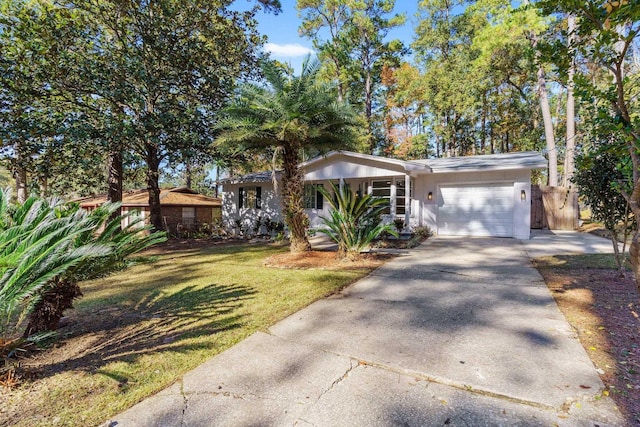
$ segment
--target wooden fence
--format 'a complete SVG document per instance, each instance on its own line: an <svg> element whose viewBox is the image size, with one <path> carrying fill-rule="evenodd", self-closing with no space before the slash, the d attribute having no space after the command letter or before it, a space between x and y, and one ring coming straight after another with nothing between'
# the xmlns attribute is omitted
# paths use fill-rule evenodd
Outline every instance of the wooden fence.
<svg viewBox="0 0 640 427"><path fill-rule="evenodd" d="M557 187L532 185L531 192L531 228L536 229L565 230L573 230L578 228L579 211L577 191L563 187Z"/></svg>

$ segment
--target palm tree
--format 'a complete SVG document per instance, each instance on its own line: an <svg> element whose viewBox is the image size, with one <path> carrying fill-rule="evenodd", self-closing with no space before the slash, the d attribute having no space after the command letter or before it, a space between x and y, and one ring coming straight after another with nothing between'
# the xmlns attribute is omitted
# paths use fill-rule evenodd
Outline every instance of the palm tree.
<svg viewBox="0 0 640 427"><path fill-rule="evenodd" d="M304 173L299 166L303 152L321 152L339 147L343 148L353 146L356 140L356 117L348 105L337 100L336 90L333 85L319 82L320 63L307 58L304 62L300 76L291 76L273 62L265 61L261 67L269 87L252 84L240 86L239 96L225 111L219 125L221 132L215 144L232 151L273 150L275 156L281 156L283 170L281 188L281 199L284 220L290 232L290 252L303 252L311 249L306 234L308 223L302 200Z"/></svg>

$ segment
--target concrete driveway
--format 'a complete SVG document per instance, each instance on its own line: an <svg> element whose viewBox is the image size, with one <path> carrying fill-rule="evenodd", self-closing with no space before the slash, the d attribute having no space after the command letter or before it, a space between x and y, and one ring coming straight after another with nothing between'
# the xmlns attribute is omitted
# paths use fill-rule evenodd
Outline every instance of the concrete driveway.
<svg viewBox="0 0 640 427"><path fill-rule="evenodd" d="M266 426L270 425L361 426L480 426L484 425L561 426L625 425L611 400L600 395L603 386L592 363L553 300L539 274L531 265L525 243L512 239L472 238L434 238L403 256L398 257L338 295L317 302L273 326L269 331L258 333L185 375L182 381L106 423L110 426Z"/></svg>

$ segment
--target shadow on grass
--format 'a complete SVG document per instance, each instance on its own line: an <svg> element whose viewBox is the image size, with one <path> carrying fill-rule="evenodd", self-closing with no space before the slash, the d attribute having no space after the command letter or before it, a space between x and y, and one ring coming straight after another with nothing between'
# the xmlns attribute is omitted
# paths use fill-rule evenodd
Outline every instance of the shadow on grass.
<svg viewBox="0 0 640 427"><path fill-rule="evenodd" d="M234 244L226 246L222 245L161 253L154 253L152 263L138 265L108 278L81 284L81 288L85 295L79 302L78 306L82 307L112 305L147 299L150 294L154 294L164 287L199 279L206 280L213 275L224 274L223 267L219 270L206 268L206 266L214 264L218 266L229 265L234 268L239 266L242 271L262 268L261 259L279 251L278 247L265 247L264 245ZM115 286L114 282L123 276L123 281ZM104 292L105 282L109 292L107 296Z"/></svg>
<svg viewBox="0 0 640 427"><path fill-rule="evenodd" d="M137 303L134 310L126 307L110 306L90 311L78 310L70 319L70 324L60 329L58 333L76 336L63 344L70 347L64 355L51 363L40 365L34 372L41 378L65 371L94 371L101 372L100 368L108 363L119 361L132 362L143 355L165 351L183 352L213 347L215 340L194 339L241 327L243 316L237 312L247 300L251 299L256 292L248 286L211 284L203 287L190 286L171 294L158 290L151 292ZM117 374L103 372L108 376Z"/></svg>

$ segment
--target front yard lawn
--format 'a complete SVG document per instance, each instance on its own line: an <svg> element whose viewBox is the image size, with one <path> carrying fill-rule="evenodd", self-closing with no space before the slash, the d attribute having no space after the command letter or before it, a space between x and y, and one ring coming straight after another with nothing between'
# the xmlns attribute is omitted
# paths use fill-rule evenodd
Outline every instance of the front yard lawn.
<svg viewBox="0 0 640 427"><path fill-rule="evenodd" d="M577 333L582 344L596 367L606 388L605 393L613 398L623 414L627 417L628 425L640 425L640 295L629 271L623 279L617 270L613 255L575 255L538 258L534 264L544 278L561 311Z"/></svg>
<svg viewBox="0 0 640 427"><path fill-rule="evenodd" d="M337 269L289 269L267 268L263 265L265 258L284 252L286 248L263 245L236 244L182 249L155 248L159 258L152 263L137 266L107 278L81 284L84 294L59 331L61 337L52 347L38 351L23 360L19 373L20 385L12 389L2 389L0 396L0 426L86 426L97 425L141 400L173 383L185 373L258 330L264 329L314 301L334 292L367 274L383 260Z"/></svg>

